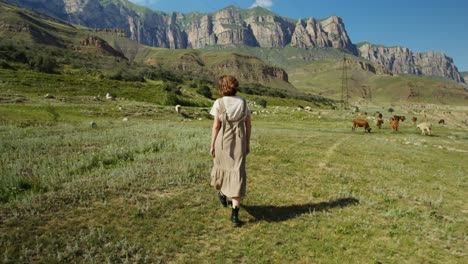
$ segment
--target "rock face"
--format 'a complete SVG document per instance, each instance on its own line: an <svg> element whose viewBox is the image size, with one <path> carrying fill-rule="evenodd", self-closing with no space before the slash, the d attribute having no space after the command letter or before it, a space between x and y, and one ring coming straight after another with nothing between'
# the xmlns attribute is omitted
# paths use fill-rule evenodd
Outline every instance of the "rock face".
<svg viewBox="0 0 468 264"><path fill-rule="evenodd" d="M319 28L320 37L312 37L312 42L301 42L300 39L310 39L314 32L308 26L305 30L297 29L297 25L265 9L258 7L249 10L245 10L231 6L210 14L190 13L191 14L172 13L166 14L139 7L125 0L102 1L98 0L8 0L8 1L49 15L72 23L84 25L93 28L119 28L125 30L130 38L149 46L169 48L201 48L214 45L244 45L256 47L275 48L280 48L290 44L299 47L331 47L343 49L354 52L355 48L346 33L342 20L338 17L334 16L319 22L313 18L308 21L315 21L315 27Z"/></svg>
<svg viewBox="0 0 468 264"><path fill-rule="evenodd" d="M375 45L369 43L365 43L359 47L359 52L361 57L385 66L394 73L399 74L410 74L434 76L438 76L448 78L458 82L464 82L463 78L454 64L453 59L440 52L435 52L417 53L413 52L407 48L401 47L387 47Z"/></svg>
<svg viewBox="0 0 468 264"><path fill-rule="evenodd" d="M108 44L107 42L100 38L93 36L89 36L89 37L81 41L80 40L80 45L85 46L93 46L107 53L112 55L112 56L124 58L126 59L124 55L120 52L117 51Z"/></svg>
<svg viewBox="0 0 468 264"><path fill-rule="evenodd" d="M188 43L187 48L201 48L214 45L245 45L249 46L270 48L275 47L283 47L290 43L292 33L294 29L294 25L280 17L273 14L258 14L254 12L243 16L241 9L234 7L229 7L210 15L204 15L200 17L194 17L194 15L181 16L179 23L186 26L184 32L187 32Z"/></svg>
<svg viewBox="0 0 468 264"><path fill-rule="evenodd" d="M292 35L291 45L299 48L322 47L331 47L350 51L357 56L357 51L355 47L348 36L342 19L336 16L333 16L321 21L311 18L306 21L301 19L297 22L293 36Z"/></svg>
<svg viewBox="0 0 468 264"><path fill-rule="evenodd" d="M294 23L273 13L268 10L258 7L246 10L231 6L210 14L205 14L193 12L188 14L174 13L162 13L138 6L126 0L6 0L8 1L72 23L84 25L91 28L115 28L124 30L126 35L142 44L150 46L177 49L191 48L195 49L218 45L222 46L239 45L268 48L282 48L288 45L305 49L317 47L328 47L345 50L362 57L385 66L394 73L434 75L449 78L459 82L465 82L450 58L441 53L432 52L422 53L414 53L403 47L388 48L369 44L364 44L358 48L351 42L341 18L334 16L321 20L310 18L306 20L301 19Z"/></svg>

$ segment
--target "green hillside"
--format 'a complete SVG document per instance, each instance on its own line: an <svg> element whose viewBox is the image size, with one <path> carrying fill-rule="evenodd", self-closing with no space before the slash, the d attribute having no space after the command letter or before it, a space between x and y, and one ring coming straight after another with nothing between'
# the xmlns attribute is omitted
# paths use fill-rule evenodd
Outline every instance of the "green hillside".
<svg viewBox="0 0 468 264"><path fill-rule="evenodd" d="M1 21L6 25L0 31L0 68L6 69L1 73L8 82L5 86L8 91L13 87L17 91L41 93L60 93L65 96L79 95L84 96L95 96L99 94L113 93L129 99L155 102L161 104L177 104L197 106L207 105L217 96L214 86L215 77L224 74L233 74L241 81L241 91L256 97L265 97L265 100L282 104L295 104L295 99L331 105L332 101L319 96L307 94L297 89L287 82L286 74L283 69L270 65L251 55L227 50L222 52L186 50L176 50L146 47L120 35L119 31L105 30L97 31L80 27L2 2L0 6ZM115 87L127 87L133 91L121 92ZM291 102L273 99L273 98L291 98ZM211 95L207 97L200 89L209 90ZM51 92L48 86L63 87ZM85 83L87 87L79 87L79 83ZM74 78L80 78L81 82L77 82ZM34 84L35 89L27 88Z"/></svg>
<svg viewBox="0 0 468 264"><path fill-rule="evenodd" d="M387 102L419 102L462 105L467 103L468 98L468 93L463 89L463 85L446 80L420 76L406 75L375 74L367 70L362 69L359 60L349 59L346 70L348 90L351 102L360 102L373 103L377 104ZM343 60L322 60L303 66L295 67L289 71L289 79L292 85L303 91L316 94L335 99L340 99L341 95L343 75Z"/></svg>
<svg viewBox="0 0 468 264"><path fill-rule="evenodd" d="M212 47L199 50L167 49L144 46L119 34L108 30L98 31L80 27L2 2L0 6L0 20L5 26L0 29L1 68L5 69L50 71L65 76L72 74L88 78L91 70L93 78L105 81L128 81L121 87L130 86L159 87L159 95L171 90L172 103L177 97L179 102L190 105L205 105L209 102L192 96L200 86L207 84L213 95L215 92L213 82L216 76L224 74L234 74L241 82L241 91L252 95L295 99L329 105L334 103L328 99L341 100L342 69L342 57L347 56L350 63L347 74L348 88L351 101L357 102L362 101L377 103L401 101L453 104L466 104L467 93L462 86L446 80L425 77L409 76L391 76L382 67L335 49L299 49L291 47L280 49L266 49L241 46L237 47ZM168 88L164 81L176 82L168 85L175 88ZM153 98L134 94L135 98ZM250 12L264 12L260 9ZM43 69L51 66L55 69Z"/></svg>
<svg viewBox="0 0 468 264"><path fill-rule="evenodd" d="M0 2L0 263L466 263L467 231L468 120L467 93L460 85L443 80L410 76L390 76L375 65L348 55L348 82L352 101L361 105L359 114L339 107L334 99L340 99L343 53L332 49L299 50L289 47L284 49L228 48L215 47L201 50L173 50L142 46L113 30L94 31ZM240 208L241 227L234 230L230 222L230 210L220 206L214 189L209 186L213 160L209 151L213 121L209 111L217 95L214 83L216 76L226 73L234 74L241 80L240 95L246 99L252 112L252 134L247 162L247 193ZM383 113L385 122L380 130L371 121L372 132L352 131L353 118L367 118L378 111ZM394 133L387 120L393 114L406 115L408 121L400 122L399 133ZM411 121L432 122L432 135L422 135ZM109 5L119 0L102 0ZM183 105L180 111L174 111L177 104ZM413 104L407 102L435 102Z"/></svg>

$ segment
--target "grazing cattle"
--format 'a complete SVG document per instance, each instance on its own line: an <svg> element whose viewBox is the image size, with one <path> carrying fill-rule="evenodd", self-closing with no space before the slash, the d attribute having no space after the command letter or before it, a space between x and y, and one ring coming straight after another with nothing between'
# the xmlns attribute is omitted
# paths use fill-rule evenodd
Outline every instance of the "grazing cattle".
<svg viewBox="0 0 468 264"><path fill-rule="evenodd" d="M393 131L392 132L392 133L397 132L398 132L399 122L400 117L398 116L394 116L389 119L390 123L390 127L391 126Z"/></svg>
<svg viewBox="0 0 468 264"><path fill-rule="evenodd" d="M382 118L378 118L374 119L374 122L376 126L377 126L380 130L383 123L384 122Z"/></svg>
<svg viewBox="0 0 468 264"><path fill-rule="evenodd" d="M181 109L181 105L176 105L175 108L176 112L179 113L180 113Z"/></svg>
<svg viewBox="0 0 468 264"><path fill-rule="evenodd" d="M430 134L431 136L432 124L428 122L423 122L417 125L417 127L421 130L422 134L422 135L426 135L426 130L429 136Z"/></svg>
<svg viewBox="0 0 468 264"><path fill-rule="evenodd" d="M362 119L354 119L353 122L352 130L354 131L356 127L363 127L365 131L369 132L370 134L371 130L371 129L367 121Z"/></svg>
<svg viewBox="0 0 468 264"><path fill-rule="evenodd" d="M406 118L405 116L400 116L400 121L403 122L407 119Z"/></svg>
<svg viewBox="0 0 468 264"><path fill-rule="evenodd" d="M444 119L440 119L438 123L438 124L442 124L445 125L445 120Z"/></svg>
<svg viewBox="0 0 468 264"><path fill-rule="evenodd" d="M413 116L411 120L412 120L413 124L416 125L417 118Z"/></svg>

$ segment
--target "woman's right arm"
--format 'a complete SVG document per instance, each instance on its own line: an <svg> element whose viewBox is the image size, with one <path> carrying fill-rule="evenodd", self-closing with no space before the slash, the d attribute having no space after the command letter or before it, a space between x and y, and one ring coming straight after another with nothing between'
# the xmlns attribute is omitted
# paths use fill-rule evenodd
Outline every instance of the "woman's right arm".
<svg viewBox="0 0 468 264"><path fill-rule="evenodd" d="M218 114L216 114L214 120L212 130L211 143L210 152L212 157L214 158L215 156L215 144L218 133L221 127L221 122L220 122Z"/></svg>
<svg viewBox="0 0 468 264"><path fill-rule="evenodd" d="M250 146L251 128L251 114L247 115L245 122L246 130L246 134L247 148L246 153L249 154L250 152Z"/></svg>

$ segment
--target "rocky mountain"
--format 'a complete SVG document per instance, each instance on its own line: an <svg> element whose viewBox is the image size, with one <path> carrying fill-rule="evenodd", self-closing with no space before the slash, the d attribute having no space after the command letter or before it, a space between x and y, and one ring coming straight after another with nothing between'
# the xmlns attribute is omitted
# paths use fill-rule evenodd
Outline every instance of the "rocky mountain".
<svg viewBox="0 0 468 264"><path fill-rule="evenodd" d="M291 44L293 46L301 48L320 47L331 47L350 51L354 54L358 54L355 46L351 41L346 32L342 19L336 16L333 16L321 21L311 18L306 21L301 19L297 23L292 37Z"/></svg>
<svg viewBox="0 0 468 264"><path fill-rule="evenodd" d="M380 45L376 45L368 43L365 43L359 46L359 52L361 57L385 66L394 73L399 74L410 74L445 77L453 80L457 82L463 83L464 79L453 62L453 59L440 52L433 52L433 51L422 53L413 52L407 48L403 47L385 47Z"/></svg>
<svg viewBox="0 0 468 264"><path fill-rule="evenodd" d="M231 6L215 12L206 14L195 12L186 14L180 13L165 13L151 10L134 4L126 0L6 0L8 1L52 16L75 24L79 24L94 28L119 28L126 32L128 37L142 44L150 46L177 49L197 49L216 46L243 46L267 48L282 48L290 46L302 49L325 48L333 48L342 50L385 66L395 74L405 74L432 75L451 79L458 82L465 82L451 59L440 52L414 53L405 47L388 48L370 44L360 45L358 49L352 42L346 31L344 22L341 18L334 16L321 20L313 18L293 20L279 16L268 10L258 7L246 10Z"/></svg>
<svg viewBox="0 0 468 264"><path fill-rule="evenodd" d="M125 30L130 38L149 46L169 48L201 48L214 45L243 45L268 48L277 47L284 47L289 44L302 48L315 47L330 47L348 50L354 53L356 50L345 30L345 26L341 18L334 16L324 20L318 20L312 17L306 22L301 19L296 24L292 20L281 17L261 7L245 10L231 6L210 14L192 13L187 14L177 13L162 13L140 7L126 0L7 0L9 2L41 12L72 23L84 25L93 28L120 28Z"/></svg>

